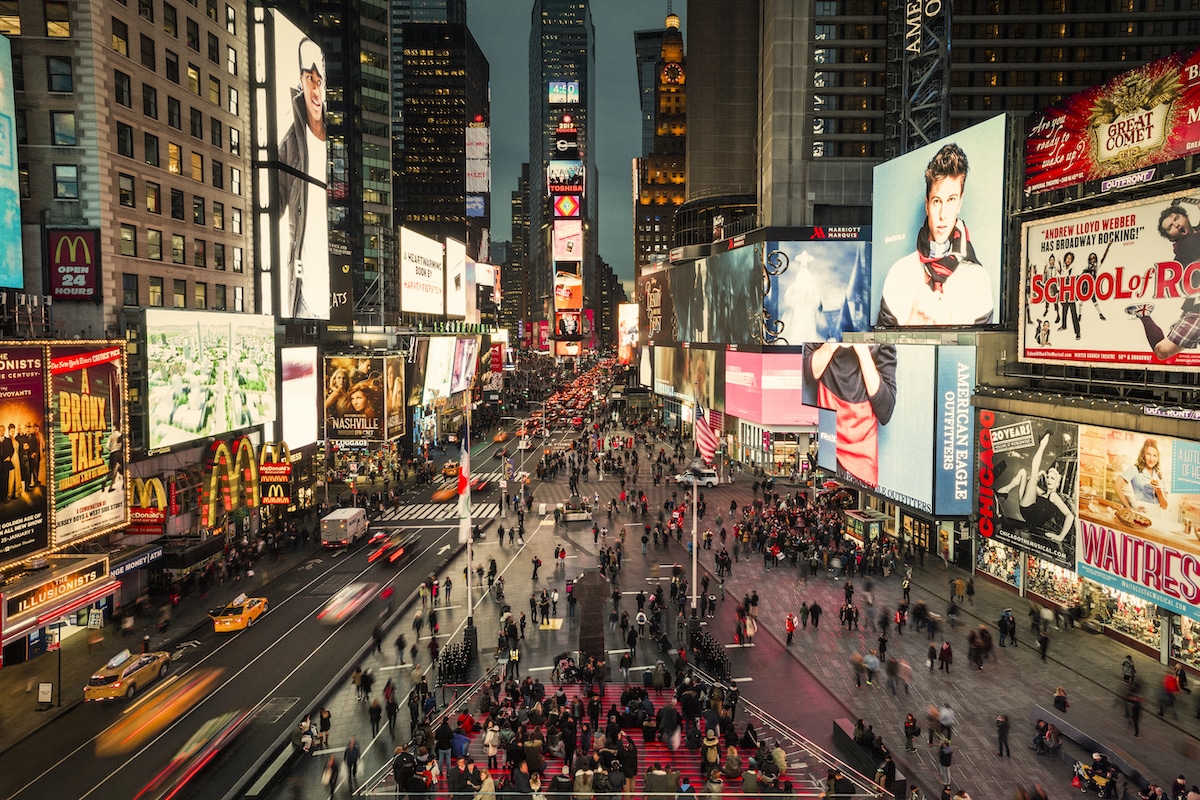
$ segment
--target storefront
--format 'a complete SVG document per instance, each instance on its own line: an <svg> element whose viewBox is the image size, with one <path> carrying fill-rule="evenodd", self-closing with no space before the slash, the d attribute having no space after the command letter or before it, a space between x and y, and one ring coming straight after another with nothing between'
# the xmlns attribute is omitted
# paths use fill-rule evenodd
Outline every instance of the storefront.
<svg viewBox="0 0 1200 800"><path fill-rule="evenodd" d="M792 428L772 428L739 419L733 450L734 459L753 472L784 480L801 481L808 477L813 462L809 455L815 455L815 433L808 429Z"/></svg>
<svg viewBox="0 0 1200 800"><path fill-rule="evenodd" d="M111 578L120 579L121 587L115 599L118 606L132 606L142 594L149 590L151 571L164 554L164 549L160 542L124 551L111 559Z"/></svg>
<svg viewBox="0 0 1200 800"><path fill-rule="evenodd" d="M886 515L868 508L862 509L847 509L842 512L843 517L842 534L864 546L879 543L886 530L885 524L888 520Z"/></svg>
<svg viewBox="0 0 1200 800"><path fill-rule="evenodd" d="M72 556L47 556L48 567L30 573L7 586L0 595L0 609L3 615L0 629L3 633L1 664L17 664L56 648L62 640L89 628L101 628L112 612L112 596L120 589L121 583L110 575L108 555Z"/></svg>

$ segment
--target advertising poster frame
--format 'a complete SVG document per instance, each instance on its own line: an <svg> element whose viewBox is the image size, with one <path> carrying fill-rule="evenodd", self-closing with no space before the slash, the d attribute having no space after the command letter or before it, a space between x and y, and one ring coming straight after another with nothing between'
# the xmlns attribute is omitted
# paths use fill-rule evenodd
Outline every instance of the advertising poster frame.
<svg viewBox="0 0 1200 800"><path fill-rule="evenodd" d="M806 241L772 241L764 243L762 262L766 289L763 300L763 344L782 346L801 346L808 341L841 341L844 332L870 331L871 325L867 315L870 302L871 256L870 228L822 229L823 238Z"/></svg>
<svg viewBox="0 0 1200 800"><path fill-rule="evenodd" d="M49 547L47 495L47 473L51 468L47 436L45 369L45 351L42 346L17 344L4 348L0 364L0 384L5 388L0 403L0 421L5 425L21 423L17 435L9 439L6 426L0 445L0 534L0 563L17 560ZM21 439L31 435L32 439Z"/></svg>
<svg viewBox="0 0 1200 800"><path fill-rule="evenodd" d="M380 442L385 440L384 358L376 355L355 354L351 355L326 355L323 362L323 409L327 439L342 443Z"/></svg>

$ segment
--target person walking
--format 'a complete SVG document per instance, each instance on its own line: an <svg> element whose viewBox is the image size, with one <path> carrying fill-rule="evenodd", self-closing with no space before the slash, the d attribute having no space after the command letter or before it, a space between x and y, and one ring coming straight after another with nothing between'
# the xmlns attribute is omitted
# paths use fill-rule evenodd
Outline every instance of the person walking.
<svg viewBox="0 0 1200 800"><path fill-rule="evenodd" d="M1038 643L1041 660L1045 663L1049 642L1048 631L1043 628L1039 633L1038 638Z"/></svg>
<svg viewBox="0 0 1200 800"><path fill-rule="evenodd" d="M382 706L378 698L374 698L370 704L369 709L369 717L371 728L372 736L378 735L383 711Z"/></svg>
<svg viewBox="0 0 1200 800"><path fill-rule="evenodd" d="M338 781L340 767L336 755L331 754L323 771L321 778L322 784L329 787L329 798L334 797Z"/></svg>
<svg viewBox="0 0 1200 800"><path fill-rule="evenodd" d="M349 787L352 795L356 791L358 763L361 757L361 749L357 743L356 738L351 736L343 752L343 759L346 764L347 768Z"/></svg>
<svg viewBox="0 0 1200 800"><path fill-rule="evenodd" d="M912 742L920 736L921 730L913 714L909 713L906 716L903 726L903 730L906 741L905 749L910 752L916 752L916 749Z"/></svg>
<svg viewBox="0 0 1200 800"><path fill-rule="evenodd" d="M785 623L787 634L786 644L789 646L793 643L794 634L796 629L796 619L794 613L789 613L786 618Z"/></svg>
<svg viewBox="0 0 1200 800"><path fill-rule="evenodd" d="M1127 654L1121 666L1124 683L1132 685L1134 683L1136 674L1136 668L1132 659L1131 655Z"/></svg>
<svg viewBox="0 0 1200 800"><path fill-rule="evenodd" d="M939 666L939 670L944 670L949 673L953 658L952 647L948 641L944 641L938 656Z"/></svg>
<svg viewBox="0 0 1200 800"><path fill-rule="evenodd" d="M1002 714L997 717L996 723L998 747L997 756L1011 758L1011 754L1008 740L1010 728L1010 722L1007 715Z"/></svg>
<svg viewBox="0 0 1200 800"><path fill-rule="evenodd" d="M951 744L948 740L942 742L938 752L939 774L942 782L945 786L951 783L950 774L950 768L952 763L953 753L953 749Z"/></svg>

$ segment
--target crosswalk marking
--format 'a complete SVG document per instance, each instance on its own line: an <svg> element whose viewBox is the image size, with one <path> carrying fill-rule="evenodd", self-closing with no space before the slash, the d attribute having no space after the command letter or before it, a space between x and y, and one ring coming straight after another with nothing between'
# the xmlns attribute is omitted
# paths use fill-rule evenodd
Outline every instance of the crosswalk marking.
<svg viewBox="0 0 1200 800"><path fill-rule="evenodd" d="M389 509L376 518L376 522L394 522L416 520L446 521L458 519L458 504L452 501L444 503L403 504L394 509ZM471 513L473 519L495 519L499 514L500 507L498 503L486 503L472 504Z"/></svg>

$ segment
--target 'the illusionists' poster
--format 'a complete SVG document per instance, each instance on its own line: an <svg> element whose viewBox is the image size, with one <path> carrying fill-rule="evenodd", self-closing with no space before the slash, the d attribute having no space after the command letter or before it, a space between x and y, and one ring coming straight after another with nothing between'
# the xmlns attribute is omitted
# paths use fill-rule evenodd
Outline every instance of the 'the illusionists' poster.
<svg viewBox="0 0 1200 800"><path fill-rule="evenodd" d="M0 357L0 385L5 389L0 395L0 563L18 559L48 547L45 474L47 461L45 432L44 353L42 347L7 347Z"/></svg>

